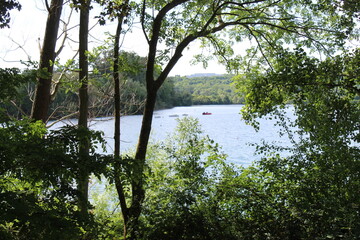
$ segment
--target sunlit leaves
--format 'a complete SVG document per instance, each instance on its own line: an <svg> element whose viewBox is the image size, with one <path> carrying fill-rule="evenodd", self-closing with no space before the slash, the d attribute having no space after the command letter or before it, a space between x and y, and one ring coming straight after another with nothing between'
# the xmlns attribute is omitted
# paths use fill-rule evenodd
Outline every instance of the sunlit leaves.
<svg viewBox="0 0 360 240"><path fill-rule="evenodd" d="M25 119L20 121L11 121L3 122L0 131L0 193L1 205L0 236L7 234L12 237L23 236L30 238L36 238L40 236L51 239L56 239L59 235L74 238L84 233L83 225L91 223L91 219L80 219L78 215L76 199L77 194L75 182L83 168L98 176L106 171L106 167L109 159L95 152L99 146L105 146L101 133L68 126L57 130L48 132L41 121L35 122ZM79 140L85 137L89 139L90 154L86 163L79 161ZM54 231L53 227L61 225L61 231ZM5 226L12 229L4 229ZM46 220L47 224L42 223Z"/></svg>
<svg viewBox="0 0 360 240"><path fill-rule="evenodd" d="M206 202L213 193L212 190L221 176L221 170L226 165L224 162L225 155L221 153L219 147L211 140L208 137L204 136L197 120L192 118L184 118L179 121L176 133L164 143L153 147L149 152L149 164L151 172L148 177L147 184L147 198L144 205L144 212L143 221L145 230L143 236L147 239L154 239L156 238L169 239L182 236L181 239L188 239L192 236L207 236L212 235L213 230L210 232L206 232L207 226L202 224L193 229L188 227L197 222L203 222L205 219L204 213L208 210L202 208Z"/></svg>

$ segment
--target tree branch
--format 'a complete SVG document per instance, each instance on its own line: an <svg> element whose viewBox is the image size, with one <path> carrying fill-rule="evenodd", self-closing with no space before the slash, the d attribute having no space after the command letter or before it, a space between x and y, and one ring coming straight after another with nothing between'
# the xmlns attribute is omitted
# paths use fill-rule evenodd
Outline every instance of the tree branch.
<svg viewBox="0 0 360 240"><path fill-rule="evenodd" d="M152 88L154 83L154 70L157 48L158 41L160 36L160 33L162 22L167 13L171 10L177 6L181 4L190 1L188 0L174 0L164 6L159 12L154 20L153 25L151 40L149 42L149 48L148 59L146 75L147 83L147 88ZM175 64L177 61L180 57L176 60ZM168 71L172 70L170 69L171 70L166 70ZM184 43L185 44L186 40ZM187 46L188 42L186 45Z"/></svg>
<svg viewBox="0 0 360 240"><path fill-rule="evenodd" d="M148 44L150 43L149 37L148 36L146 32L145 26L145 22L146 6L146 0L143 0L142 12L141 17L141 22L142 30Z"/></svg>

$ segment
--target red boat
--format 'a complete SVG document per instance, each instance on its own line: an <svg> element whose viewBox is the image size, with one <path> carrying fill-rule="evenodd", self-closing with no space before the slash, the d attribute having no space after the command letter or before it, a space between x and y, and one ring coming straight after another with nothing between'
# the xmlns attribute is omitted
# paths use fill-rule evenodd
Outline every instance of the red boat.
<svg viewBox="0 0 360 240"><path fill-rule="evenodd" d="M202 115L211 115L213 113L207 112L203 112Z"/></svg>

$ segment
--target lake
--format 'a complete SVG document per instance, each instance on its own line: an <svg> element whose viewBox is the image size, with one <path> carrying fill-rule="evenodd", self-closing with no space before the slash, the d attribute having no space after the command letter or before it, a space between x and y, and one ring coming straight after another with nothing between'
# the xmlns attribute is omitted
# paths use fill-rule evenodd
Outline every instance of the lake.
<svg viewBox="0 0 360 240"><path fill-rule="evenodd" d="M240 111L243 105L200 105L202 106L178 107L168 109L155 111L152 128L151 137L154 140L164 140L167 136L173 132L177 124L176 117L181 118L185 116L190 116L198 119L205 134L207 135L221 146L224 153L228 154L228 160L233 163L240 164L245 166L262 156L255 155L255 147L250 144L260 144L263 140L269 142L275 142L280 145L287 146L291 143L287 137L280 137L278 133L280 128L275 125L275 120L260 119L260 131L255 131L253 127L246 125L241 118ZM142 115L134 115L132 116L123 116L121 119L121 151L124 152L136 147L142 119ZM113 118L100 118L92 121L90 125L92 129L103 131L108 142L108 151L112 152L114 130L113 126L114 122ZM202 112L208 112L212 115L203 115ZM291 115L291 109L288 114Z"/></svg>

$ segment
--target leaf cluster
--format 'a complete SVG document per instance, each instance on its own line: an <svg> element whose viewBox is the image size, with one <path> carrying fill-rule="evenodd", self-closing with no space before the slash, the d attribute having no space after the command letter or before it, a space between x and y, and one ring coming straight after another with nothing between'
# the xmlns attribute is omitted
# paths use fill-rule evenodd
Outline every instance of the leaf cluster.
<svg viewBox="0 0 360 240"><path fill-rule="evenodd" d="M109 159L95 152L98 144L104 144L102 136L99 132L86 131L72 127L66 127L48 133L44 126L41 122L32 122L25 119L21 121L10 121L2 123L0 130L0 159L1 209L0 234L8 239L20 237L29 238L59 238L59 236L67 236L72 239L83 235L85 231L90 231L94 222L91 218L83 219L77 208L77 192L75 182L83 168L98 176L105 172ZM79 160L78 140L86 136L90 139L90 155L85 164ZM45 225L43 220L47 220Z"/></svg>
<svg viewBox="0 0 360 240"><path fill-rule="evenodd" d="M7 27L9 27L10 19L10 15L9 11L13 9L21 10L21 6L19 2L16 0L5 0L0 3L0 29Z"/></svg>
<svg viewBox="0 0 360 240"><path fill-rule="evenodd" d="M272 115L278 118L282 125L295 134L292 134L294 145L286 157L280 157L281 152L277 152L275 147L270 145L260 149L267 151L270 155L258 162L257 166L262 173L271 176L271 188L276 190L280 200L286 203L285 207L297 223L300 239L340 239L355 239L359 237L357 222L357 210L359 202L353 193L359 190L358 176L359 172L359 113L359 74L358 70L359 58L359 51L355 50L323 61L310 57L302 49L298 49L294 52L286 52L280 55L278 60L274 66L274 71L262 72L258 70L248 75L243 75L238 78L239 84L246 93L246 105L243 116L254 124L257 117ZM289 120L282 117L279 106L291 108L296 117L292 122L285 122ZM282 188L277 190L276 185Z"/></svg>
<svg viewBox="0 0 360 240"><path fill-rule="evenodd" d="M2 101L6 101L18 95L18 90L21 85L27 82L32 79L33 80L35 76L35 72L30 70L28 71L21 72L20 69L14 68L0 68L0 87L2 90L0 94L0 98Z"/></svg>

